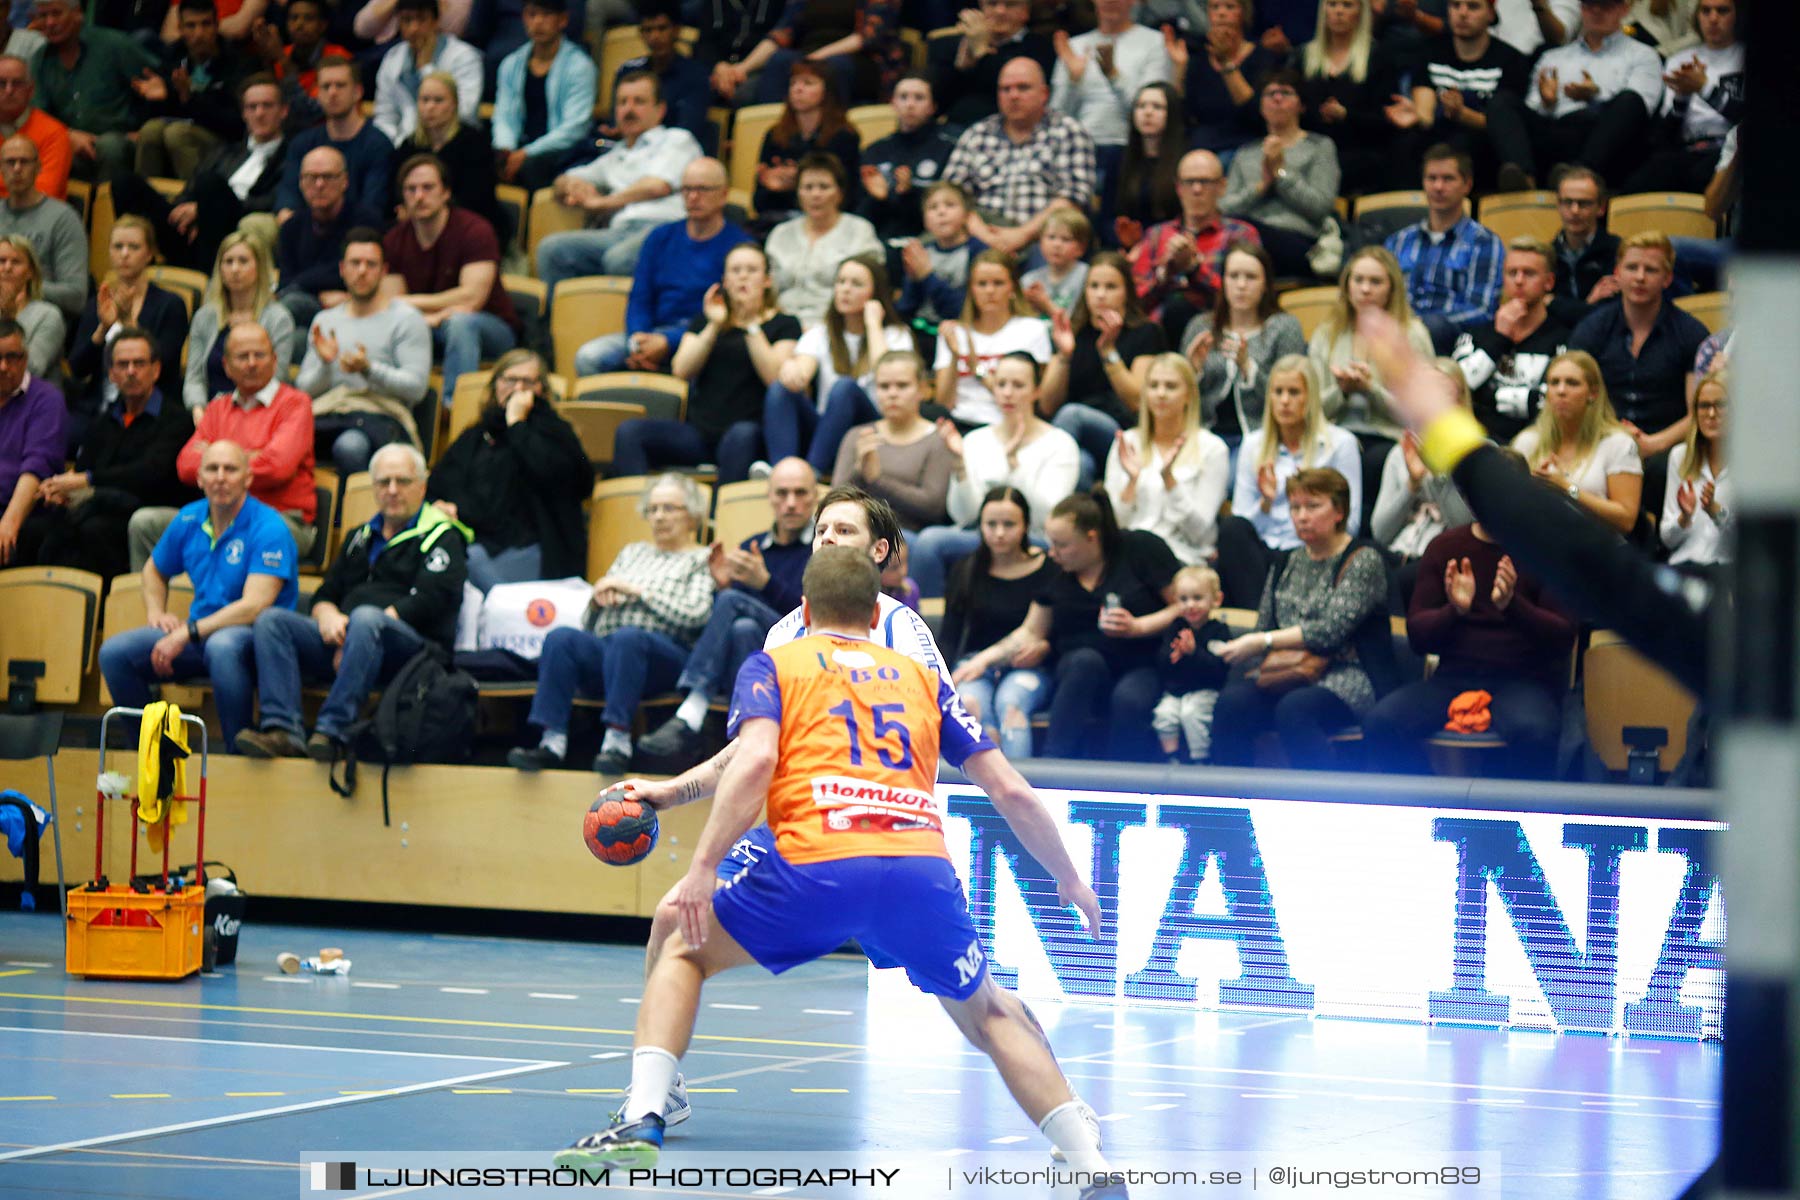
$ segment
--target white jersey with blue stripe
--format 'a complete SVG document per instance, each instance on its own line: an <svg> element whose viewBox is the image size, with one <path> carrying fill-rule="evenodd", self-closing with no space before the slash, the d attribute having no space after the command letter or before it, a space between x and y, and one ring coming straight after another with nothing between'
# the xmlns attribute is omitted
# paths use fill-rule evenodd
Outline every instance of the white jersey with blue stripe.
<svg viewBox="0 0 1800 1200"><path fill-rule="evenodd" d="M885 593L878 594L878 622L869 632L870 640L894 650L936 671L947 684L950 680L950 672L924 618L915 611ZM764 649L771 649L806 636L811 632L803 621L804 608L797 608L778 621L767 633Z"/></svg>

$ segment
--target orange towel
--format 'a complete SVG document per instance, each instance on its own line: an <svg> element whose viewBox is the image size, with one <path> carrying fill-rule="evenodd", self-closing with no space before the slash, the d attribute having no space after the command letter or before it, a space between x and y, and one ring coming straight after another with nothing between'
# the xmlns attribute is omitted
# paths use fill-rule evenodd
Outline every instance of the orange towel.
<svg viewBox="0 0 1800 1200"><path fill-rule="evenodd" d="M1491 725L1491 695L1482 689L1459 693L1449 704L1446 730L1457 733L1480 733L1488 731Z"/></svg>

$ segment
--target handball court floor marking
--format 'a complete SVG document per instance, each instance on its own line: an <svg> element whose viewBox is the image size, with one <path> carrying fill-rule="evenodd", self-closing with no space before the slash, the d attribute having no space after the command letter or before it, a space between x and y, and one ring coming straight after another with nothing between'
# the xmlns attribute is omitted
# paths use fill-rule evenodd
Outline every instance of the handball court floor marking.
<svg viewBox="0 0 1800 1200"><path fill-rule="evenodd" d="M56 916L0 914L1 969L0 1035L0 1200L96 1197L136 1200L286 1196L298 1192L302 1152L457 1149L549 1152L605 1123L628 1081L631 1022L641 987L641 947L246 926L237 963L214 976L172 984L81 981L62 974ZM1100 1113L1114 1162L1151 1167L1158 1153L1295 1152L1367 1156L1371 1164L1422 1169L1461 1149L1502 1154L1505 1196L1525 1200L1656 1200L1677 1195L1716 1149L1717 1045L1330 1020L1269 1014L1035 1004L1071 1080ZM709 982L686 1071L697 1115L670 1135L671 1149L906 1152L928 1157L1044 1147L984 1058L964 1044L946 1018L873 1010L861 961L830 958L778 978L748 969ZM276 953L341 944L355 965L349 978L271 976Z"/></svg>

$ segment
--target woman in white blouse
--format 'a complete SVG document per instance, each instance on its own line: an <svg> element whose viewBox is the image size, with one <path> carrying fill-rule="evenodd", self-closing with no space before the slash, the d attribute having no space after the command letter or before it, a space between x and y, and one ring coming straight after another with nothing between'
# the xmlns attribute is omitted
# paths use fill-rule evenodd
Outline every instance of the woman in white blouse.
<svg viewBox="0 0 1800 1200"><path fill-rule="evenodd" d="M1289 550L1301 545L1289 512L1286 482L1297 470L1325 466L1337 470L1348 482L1350 494L1346 528L1353 537L1359 529L1362 469L1359 446L1353 434L1327 421L1320 406L1321 387L1316 367L1308 357L1293 354L1276 362L1270 372L1262 427L1246 436L1238 455L1232 504L1234 514L1248 519L1265 545L1274 550Z"/></svg>
<svg viewBox="0 0 1800 1200"><path fill-rule="evenodd" d="M1728 402L1727 382L1722 370L1709 373L1697 387L1694 399L1694 419L1687 440L1671 450L1660 531L1673 565L1701 567L1729 562L1732 556L1726 535L1730 524L1729 484L1723 446Z"/></svg>
<svg viewBox="0 0 1800 1200"><path fill-rule="evenodd" d="M1118 434L1105 466L1105 481L1120 527L1155 532L1183 563L1198 564L1214 555L1218 516L1230 483L1229 450L1220 437L1200 427L1200 398L1195 370L1181 354L1167 353L1151 358L1145 374L1138 427Z"/></svg>
<svg viewBox="0 0 1800 1200"><path fill-rule="evenodd" d="M1047 324L1036 316L1023 297L1016 258L1002 249L990 248L975 256L970 265L965 300L960 321L945 321L940 324L934 365L938 403L949 408L952 419L964 430L991 424L1000 418L994 396L982 376L1005 356L1021 350L1041 364L1049 362L1053 352Z"/></svg>
<svg viewBox="0 0 1800 1200"><path fill-rule="evenodd" d="M804 454L821 477L830 477L844 434L852 427L881 417L869 397L875 363L890 350L914 350L911 332L891 304L892 288L880 257L861 256L845 259L837 268L831 306L821 323L805 331L764 397L763 435L769 463Z"/></svg>
<svg viewBox="0 0 1800 1200"><path fill-rule="evenodd" d="M1568 351L1554 359L1546 370L1544 403L1536 423L1519 433L1512 444L1526 458L1534 474L1567 493L1569 498L1625 535L1633 532L1642 495L1643 469L1635 441L1616 419L1597 361L1584 351Z"/></svg>
<svg viewBox="0 0 1800 1200"><path fill-rule="evenodd" d="M942 596L948 569L977 547L981 535L971 526L979 514L982 497L998 484L1015 487L1027 497L1032 514L1046 514L1077 487L1080 465L1075 439L1035 414L1042 367L1032 355L1020 351L1004 355L985 376L999 419L964 436L950 420L939 420L938 432L956 459L947 500L952 525L927 527L912 540L911 571L924 596ZM1042 524L1034 524L1030 535L1042 544Z"/></svg>
<svg viewBox="0 0 1800 1200"><path fill-rule="evenodd" d="M841 211L849 185L843 167L834 157L815 153L803 157L797 168L797 194L802 215L775 226L764 245L778 292L778 308L797 317L805 329L820 324L830 306L837 269L844 259L860 255L882 256L883 249L873 226L867 219Z"/></svg>

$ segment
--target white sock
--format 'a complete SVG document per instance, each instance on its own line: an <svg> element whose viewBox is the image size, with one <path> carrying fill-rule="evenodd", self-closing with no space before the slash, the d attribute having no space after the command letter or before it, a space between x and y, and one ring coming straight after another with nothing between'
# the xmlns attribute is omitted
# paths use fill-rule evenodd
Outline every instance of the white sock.
<svg viewBox="0 0 1800 1200"><path fill-rule="evenodd" d="M678 1062L674 1055L658 1047L644 1046L634 1050L632 1061L632 1083L622 1117L622 1122L633 1122L653 1113L660 1116L677 1074Z"/></svg>
<svg viewBox="0 0 1800 1200"><path fill-rule="evenodd" d="M616 752L627 757L632 754L632 739L627 731L608 727L605 732L602 747L602 752Z"/></svg>
<svg viewBox="0 0 1800 1200"><path fill-rule="evenodd" d="M546 730L542 735L540 741L540 748L549 752L560 760L566 757L567 745L568 740L566 732L553 732Z"/></svg>
<svg viewBox="0 0 1800 1200"><path fill-rule="evenodd" d="M698 689L689 693L679 706L675 714L690 730L697 732L701 730L707 713L710 701L706 693Z"/></svg>
<svg viewBox="0 0 1800 1200"><path fill-rule="evenodd" d="M1098 1146L1092 1130L1083 1118L1079 1101L1072 1100L1055 1108L1042 1119L1039 1126L1056 1148L1063 1153L1071 1170L1092 1172L1109 1170L1108 1165Z"/></svg>

